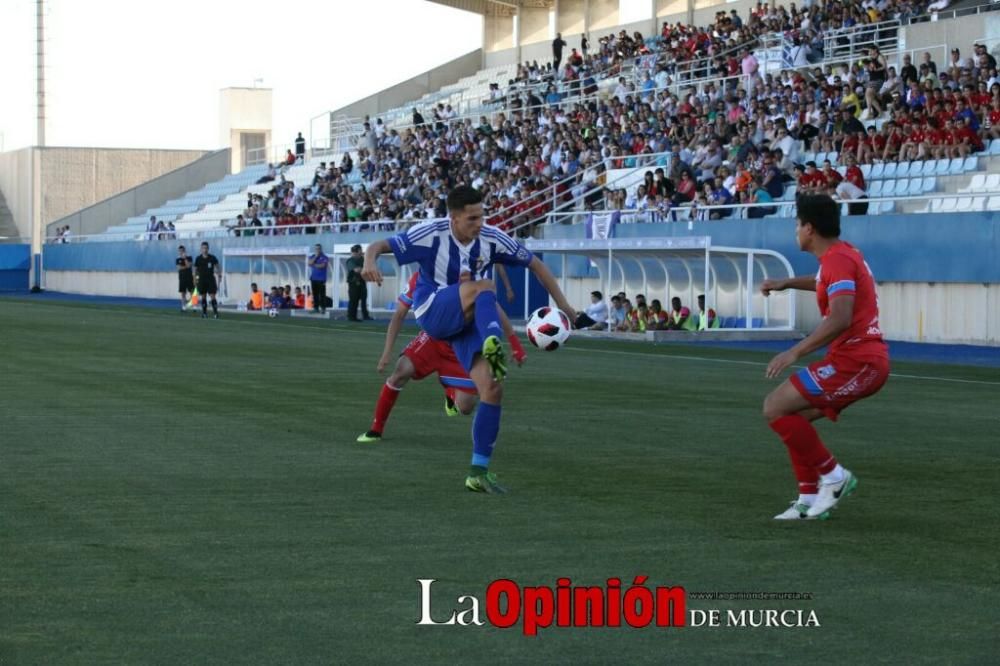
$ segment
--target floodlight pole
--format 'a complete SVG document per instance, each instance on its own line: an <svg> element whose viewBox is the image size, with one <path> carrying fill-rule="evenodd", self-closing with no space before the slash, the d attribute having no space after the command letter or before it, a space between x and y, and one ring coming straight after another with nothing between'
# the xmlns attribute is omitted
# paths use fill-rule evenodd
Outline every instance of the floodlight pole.
<svg viewBox="0 0 1000 666"><path fill-rule="evenodd" d="M37 93L37 146L42 147L46 146L45 129L45 115L46 111L45 90L44 47L44 0L36 0L36 71Z"/></svg>

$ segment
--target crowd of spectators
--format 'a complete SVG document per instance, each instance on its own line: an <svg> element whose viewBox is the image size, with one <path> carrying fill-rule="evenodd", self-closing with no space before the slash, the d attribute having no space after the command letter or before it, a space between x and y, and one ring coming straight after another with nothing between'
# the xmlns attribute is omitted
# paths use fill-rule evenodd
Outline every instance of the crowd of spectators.
<svg viewBox="0 0 1000 666"><path fill-rule="evenodd" d="M600 331L643 333L647 331L662 330L692 331L718 327L716 312L710 308L706 312L704 295L698 295L698 313L693 315L690 309L684 306L680 297L671 297L669 309L664 309L659 299L652 299L648 302L643 294L636 294L634 304L623 291L612 296L609 307L600 291L592 291L591 296L591 304L577 317L576 328Z"/></svg>
<svg viewBox="0 0 1000 666"><path fill-rule="evenodd" d="M549 64L524 63L506 89L496 85L489 94L495 109L477 118L461 117L447 104L413 112L413 125L388 128L380 119L366 121L355 158L346 153L339 163L320 164L310 184L297 187L274 172L274 185L266 195L251 195L233 230L236 234L283 233L286 226L297 230L386 228L445 215L445 193L460 183L482 190L489 221L506 229L521 228L553 211L613 208L649 212L670 220L672 208L693 206L697 218L770 215L792 181L804 192L821 189L816 173L824 174L824 188L854 201L867 189L857 166L882 161L966 156L983 149L985 139L1000 138L1000 86L994 57L980 44L969 57L954 49L948 63L938 63L926 52L916 65L906 55L898 72L874 46L854 63L810 66L824 42L853 39L858 27L892 17L905 18L925 11L923 0L816 1L804 6L759 4L744 21L734 12L719 12L714 25L702 28L665 23L653 49L642 35L622 32L601 39L594 50L585 41ZM765 74L748 47L762 34L778 31L803 48L791 55L799 66ZM607 180L609 169L650 166L643 185L626 193ZM680 76L716 76L713 81L675 93L670 86ZM803 163L802 152L834 153L834 162L827 169ZM584 96L605 76L619 76L608 96ZM847 167L846 177L834 183L834 167ZM745 209L709 208L739 203L758 204ZM621 73L628 63L637 65L638 77Z"/></svg>

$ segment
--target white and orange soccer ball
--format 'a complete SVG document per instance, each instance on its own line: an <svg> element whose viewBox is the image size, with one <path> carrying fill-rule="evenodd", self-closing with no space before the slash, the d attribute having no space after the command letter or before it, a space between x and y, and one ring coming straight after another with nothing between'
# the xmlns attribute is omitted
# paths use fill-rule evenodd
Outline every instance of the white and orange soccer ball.
<svg viewBox="0 0 1000 666"><path fill-rule="evenodd" d="M554 351L564 344L570 336L571 324L567 315L559 309L545 306L535 310L528 319L526 333L529 340L535 347L547 351Z"/></svg>

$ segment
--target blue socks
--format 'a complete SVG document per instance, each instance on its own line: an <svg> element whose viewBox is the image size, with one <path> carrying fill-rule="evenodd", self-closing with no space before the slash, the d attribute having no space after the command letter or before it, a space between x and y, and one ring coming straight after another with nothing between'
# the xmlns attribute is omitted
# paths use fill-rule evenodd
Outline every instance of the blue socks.
<svg viewBox="0 0 1000 666"><path fill-rule="evenodd" d="M496 336L503 339L503 330L500 324L497 309L497 305L496 294L492 291L483 291L477 295L475 303L475 323L482 342L489 336Z"/></svg>
<svg viewBox="0 0 1000 666"><path fill-rule="evenodd" d="M472 431L473 441L473 451L471 463L473 476L485 473L489 465L492 454L498 436L502 406L484 402L480 402L474 418Z"/></svg>

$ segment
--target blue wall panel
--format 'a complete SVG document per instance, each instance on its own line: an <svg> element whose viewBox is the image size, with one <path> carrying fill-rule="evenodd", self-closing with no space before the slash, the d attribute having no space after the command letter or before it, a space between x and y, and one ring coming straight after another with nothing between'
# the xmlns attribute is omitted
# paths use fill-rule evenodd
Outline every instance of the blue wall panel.
<svg viewBox="0 0 1000 666"><path fill-rule="evenodd" d="M947 215L889 215L842 218L843 237L862 249L878 280L896 282L964 282L1000 283L1000 213L963 213ZM787 219L706 221L673 223L620 225L615 230L618 237L655 236L711 236L714 245L773 249L786 256L797 274L813 274L817 265L815 258L800 251L795 243L794 220ZM45 270L173 272L177 241L78 243L46 246L44 251ZM329 250L336 243L368 242L385 234L365 233L217 239L211 241L214 253L221 257L223 246L294 246L321 243ZM567 271L570 277L596 276L597 272L585 258L575 257L568 260ZM583 237L584 227L555 225L546 229L548 238ZM558 277L562 261L552 258L548 263ZM395 262L384 261L384 269L391 271ZM196 249L198 241L188 240L189 249Z"/></svg>
<svg viewBox="0 0 1000 666"><path fill-rule="evenodd" d="M25 291L29 289L29 274L31 263L31 246L27 244L1 244L0 249L0 291Z"/></svg>

